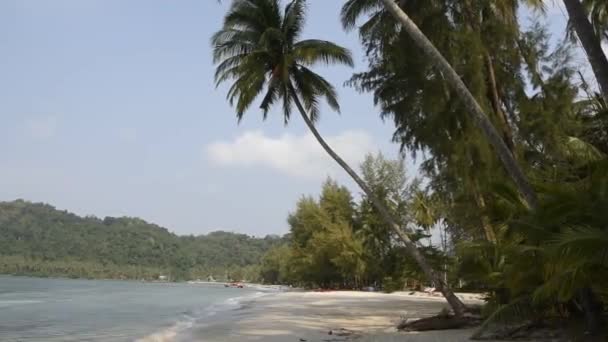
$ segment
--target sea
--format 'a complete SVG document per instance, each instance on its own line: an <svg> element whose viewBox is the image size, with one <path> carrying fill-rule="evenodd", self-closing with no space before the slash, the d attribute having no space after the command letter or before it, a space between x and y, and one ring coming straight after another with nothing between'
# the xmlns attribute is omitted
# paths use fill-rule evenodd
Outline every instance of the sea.
<svg viewBox="0 0 608 342"><path fill-rule="evenodd" d="M204 341L205 327L215 322L233 319L241 306L255 298L269 294L277 290L262 287L226 288L220 284L159 283L130 281L54 279L5 276L0 275L0 341L6 342L61 341L95 341L180 342L194 340ZM193 338L192 331L196 331L196 339Z"/></svg>

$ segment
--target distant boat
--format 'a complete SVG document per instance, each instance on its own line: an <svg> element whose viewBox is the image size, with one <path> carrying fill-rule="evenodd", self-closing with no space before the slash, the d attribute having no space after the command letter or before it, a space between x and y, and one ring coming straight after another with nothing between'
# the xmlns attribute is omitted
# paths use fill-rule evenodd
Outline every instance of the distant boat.
<svg viewBox="0 0 608 342"><path fill-rule="evenodd" d="M225 284L224 283L224 287L229 288L244 288L244 285L240 283L234 282L233 283Z"/></svg>

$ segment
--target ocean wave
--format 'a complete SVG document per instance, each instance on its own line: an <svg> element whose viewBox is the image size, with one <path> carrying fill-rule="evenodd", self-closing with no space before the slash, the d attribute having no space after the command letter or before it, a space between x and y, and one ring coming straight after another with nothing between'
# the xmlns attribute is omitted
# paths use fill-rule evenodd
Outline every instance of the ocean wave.
<svg viewBox="0 0 608 342"><path fill-rule="evenodd" d="M269 292L264 292L260 291L251 294L229 298L219 303L215 303L201 309L184 312L182 317L174 324L166 328L135 341L137 342L174 342L178 340L178 337L194 327L200 328L210 323L213 317L217 316L222 313L226 313L237 310L243 307L244 303L251 301L269 294Z"/></svg>
<svg viewBox="0 0 608 342"><path fill-rule="evenodd" d="M262 292L270 292L274 293L279 292L283 292L289 290L290 288L286 286L280 285L271 285L251 284L247 284L247 288L255 289Z"/></svg>
<svg viewBox="0 0 608 342"><path fill-rule="evenodd" d="M20 305L24 305L42 303L45 301L39 300L0 300L0 307L8 307Z"/></svg>
<svg viewBox="0 0 608 342"><path fill-rule="evenodd" d="M183 331L188 329L192 327L194 323L193 319L192 321L181 321L176 323L170 327L140 339L136 340L136 342L171 342L175 340L178 335Z"/></svg>

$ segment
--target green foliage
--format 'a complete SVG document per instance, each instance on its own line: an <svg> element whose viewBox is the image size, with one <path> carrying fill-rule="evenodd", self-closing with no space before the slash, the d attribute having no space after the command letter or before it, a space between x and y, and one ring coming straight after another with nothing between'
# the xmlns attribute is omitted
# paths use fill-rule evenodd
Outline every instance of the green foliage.
<svg viewBox="0 0 608 342"><path fill-rule="evenodd" d="M314 284L325 287L337 286L342 287L345 282L356 282L361 270L362 264L360 259L361 245L354 237L352 229L355 209L350 192L345 188L337 185L334 181L329 180L324 183L319 201L309 198L304 198L298 203L296 212L290 215L289 221L292 234L292 244L294 248L292 256L297 275L295 281L310 285Z"/></svg>
<svg viewBox="0 0 608 342"><path fill-rule="evenodd" d="M426 189L416 192L408 201L410 218L424 228L442 223L457 242L456 254L444 265L469 288L489 291L489 300L486 310L489 320L530 319L559 315L569 316L591 311L581 294L590 293L600 296L599 312L608 299L606 252L608 175L608 106L577 70L581 67L575 58L570 40L553 45L542 17L531 18L529 26L523 27L517 15L520 3L540 8L542 1L478 0L468 1L437 0L425 1L398 1L399 5L446 58L489 117L536 190L540 204L534 211L529 209L506 176L495 153L475 127L464 107L461 99L446 83L443 76L413 43L378 0L348 0L343 7L341 18L345 29L357 28L368 59L368 69L354 75L348 84L361 91L372 93L383 118L391 119L395 126L393 138L407 152L424 154L421 171L428 181ZM600 39L607 39L606 1L583 0Z"/></svg>
<svg viewBox="0 0 608 342"><path fill-rule="evenodd" d="M424 281L425 275L386 225L370 201L364 194L357 204L348 190L329 178L323 185L319 199L304 196L299 200L293 213L289 215L288 221L291 230L288 243L270 250L262 260L262 278L268 283L291 284L309 287L342 288L381 287L386 291L401 290L407 284L418 284ZM402 223L416 225L407 214L413 194L418 188L418 181L408 182L403 162L399 160L389 160L380 154L367 156L361 166L363 178L374 194L386 201L385 204ZM434 247L426 247L421 250L435 267L446 263L446 256ZM428 237L422 229L417 229L417 233L410 237L416 241Z"/></svg>
<svg viewBox="0 0 608 342"><path fill-rule="evenodd" d="M383 291L387 293L391 293L397 291L403 290L404 286L404 284L401 278L393 279L393 277L387 276L382 279L383 289Z"/></svg>
<svg viewBox="0 0 608 342"><path fill-rule="evenodd" d="M210 275L217 279L223 279L237 271L254 281L258 273L247 270L257 264L266 251L281 242L278 237L255 238L240 234L217 232L202 236L178 236L161 227L136 218L111 218L81 217L67 212L57 210L49 205L18 201L0 203L0 253L3 261L0 265L0 273L97 278L156 279L160 274L167 275L176 280L185 279L207 279ZM242 279L233 275L233 279Z"/></svg>
<svg viewBox="0 0 608 342"><path fill-rule="evenodd" d="M351 54L347 49L328 41L313 39L299 40L304 26L306 7L305 0L292 0L282 11L279 0L234 0L230 9L225 17L222 29L213 35L212 40L214 62L218 63L215 76L217 85L233 80L227 96L228 101L235 107L239 121L258 96L264 93L260 105L264 119L273 105L282 100L284 123L289 121L293 103L301 101L313 122L318 118L320 100L324 99L333 110L339 111L336 89L321 76L312 71L310 67L319 64L341 64L349 66L353 65Z"/></svg>
<svg viewBox="0 0 608 342"><path fill-rule="evenodd" d="M260 268L260 273L261 281L265 283L276 284L287 284L292 277L294 277L290 269L289 261L292 257L292 251L286 243L272 248L265 254L262 260Z"/></svg>
<svg viewBox="0 0 608 342"><path fill-rule="evenodd" d="M544 184L538 192L542 199L540 207L533 212L522 210L518 199L511 195L504 196L505 191L496 191L496 206L502 207L498 212L505 212L505 207L510 208L510 215L501 217L504 221L496 244L483 241L461 243L459 247L461 259L460 271L463 278L489 290L491 294L490 307L488 320L498 320L504 317L503 311L522 307L520 301L525 298L527 314L517 316L522 319L537 316L572 313L570 303L578 303L583 290L590 289L603 300L607 299L608 280L608 254L606 247L608 240L608 215L605 209L608 205L608 159L597 161L593 157L585 167L584 177L574 180L571 174L563 176L571 180L556 184ZM588 158L587 153L582 153L579 158ZM571 310L563 310L565 305Z"/></svg>

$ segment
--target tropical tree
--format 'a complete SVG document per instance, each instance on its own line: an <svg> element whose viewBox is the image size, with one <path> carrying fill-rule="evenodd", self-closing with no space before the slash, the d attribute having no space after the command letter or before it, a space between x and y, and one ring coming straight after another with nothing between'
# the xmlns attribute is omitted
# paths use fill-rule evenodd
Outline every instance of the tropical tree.
<svg viewBox="0 0 608 342"><path fill-rule="evenodd" d="M396 279L390 270L397 268L393 261L397 258L400 267L406 266L409 260L395 257L395 251L399 245L395 243L396 237L389 226L387 226L370 199L363 195L358 208L356 235L362 240L365 250L364 254L367 262L366 273L366 278L371 280L378 285L382 284L386 290L389 286L383 281L383 277L390 277L397 282L401 279ZM365 182L377 198L382 199L385 206L391 210L391 214L404 226L408 224L410 220L408 207L411 185L406 176L404 160L389 160L379 153L375 155L368 154L360 166L360 172ZM397 287L402 288L403 282Z"/></svg>
<svg viewBox="0 0 608 342"><path fill-rule="evenodd" d="M592 69L599 85L600 90L605 100L608 101L608 59L602 49L601 42L602 38L594 28L594 26L589 19L589 14L584 5L580 0L562 0L565 6L572 26L576 33L587 56ZM606 6L605 2L594 1L591 4L596 19L596 23L602 21L602 11L606 11Z"/></svg>
<svg viewBox="0 0 608 342"><path fill-rule="evenodd" d="M603 39L608 39L608 6L604 0L570 0L563 0L567 12L569 17L569 26L576 34L586 54L596 79L598 83L600 92L605 100L608 101L608 59L602 49L601 43ZM535 9L544 10L544 6L547 1L539 0L526 0L523 2Z"/></svg>
<svg viewBox="0 0 608 342"><path fill-rule="evenodd" d="M606 238L605 212L598 208L606 194L606 171L595 164L606 161L606 101L592 93L588 100L580 101L581 88L571 56L571 44L565 41L553 48L541 21L534 17L532 27L521 30L514 15L520 1L498 0L453 1L449 0L398 0L399 7L409 14L428 38L444 54L487 115L497 114L493 97L496 93L513 126L516 158L534 180L541 203L532 211L510 185L479 130L475 127L461 96L445 83L445 73L426 55L410 47L417 46L410 34L385 8L385 1L353 1L344 6L343 22L353 28L358 18L366 18L358 28L369 62L369 70L353 76L353 83L360 91L372 91L376 102L382 109L382 116L394 119L396 128L394 138L412 153L421 152L426 156L421 168L433 193L433 204L449 232L461 244L455 260L467 285L491 291L487 308L490 320L503 316L509 311L526 320L556 316L572 318L586 316L589 333L602 326L603 304L607 302L605 279L606 254L600 246ZM420 223L434 222L426 205L419 205ZM488 116L500 131L496 116ZM490 81L493 69L496 81ZM583 81L582 90L589 90ZM505 10L499 7L512 4Z"/></svg>
<svg viewBox="0 0 608 342"><path fill-rule="evenodd" d="M282 100L284 122L289 121L294 104L305 123L321 146L353 179L370 199L388 226L396 233L427 276L441 290L457 316L464 312L464 305L433 270L416 245L392 216L381 200L376 197L362 179L326 142L314 126L319 114L319 101L324 98L332 110L339 111L339 106L335 89L329 82L309 68L317 63L354 65L349 50L327 41L310 39L306 40L299 40L304 25L305 15L305 0L292 0L281 12L278 0L235 0L224 20L223 28L212 37L214 62L218 63L216 71L216 80L217 84L229 81L234 81L228 92L227 98L236 109L237 119L241 119L246 111L258 96L264 93L260 105L264 119L273 105ZM527 183L516 167L514 172L519 183L527 187ZM493 131L506 151L507 149L498 135Z"/></svg>
<svg viewBox="0 0 608 342"><path fill-rule="evenodd" d="M353 226L353 220L355 209L351 194L346 188L329 179L324 184L318 201L310 197L303 197L297 202L295 211L289 215L288 222L290 229L290 255L282 255L282 261L269 264L271 270L278 270L279 278L288 279L295 283L311 286L321 286L327 288L343 287L356 288L362 285L363 278L366 267L363 256L364 252L361 240L354 235ZM295 269L297 274L291 274L290 269Z"/></svg>
<svg viewBox="0 0 608 342"><path fill-rule="evenodd" d="M347 29L354 26L358 18L371 12L377 12L380 6L384 6L385 10L398 22L414 43L439 71L447 83L456 91L467 111L495 151L508 174L512 179L529 206L534 209L537 205L537 199L536 194L508 147L476 99L467 87L462 79L446 59L403 10L399 4L404 1L386 0L348 0L342 11L342 22ZM386 17L386 13L378 13L367 24L374 25L380 25L379 21Z"/></svg>

